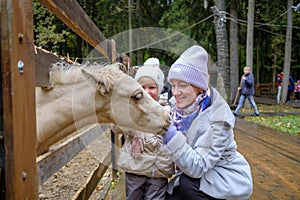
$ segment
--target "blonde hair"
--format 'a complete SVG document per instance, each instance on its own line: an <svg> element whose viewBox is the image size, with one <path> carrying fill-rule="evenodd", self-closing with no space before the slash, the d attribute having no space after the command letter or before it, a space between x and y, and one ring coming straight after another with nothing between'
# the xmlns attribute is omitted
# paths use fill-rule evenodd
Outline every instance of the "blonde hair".
<svg viewBox="0 0 300 200"><path fill-rule="evenodd" d="M246 69L250 71L250 67L249 66L245 66L244 69L245 70Z"/></svg>

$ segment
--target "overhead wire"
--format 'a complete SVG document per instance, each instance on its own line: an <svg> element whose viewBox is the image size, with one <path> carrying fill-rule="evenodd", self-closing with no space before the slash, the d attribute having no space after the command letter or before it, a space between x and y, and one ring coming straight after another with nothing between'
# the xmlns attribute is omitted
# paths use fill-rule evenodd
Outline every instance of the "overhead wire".
<svg viewBox="0 0 300 200"><path fill-rule="evenodd" d="M169 35L169 36L156 41L137 48L133 49L130 51L122 52L124 53L128 53L134 51L140 50L159 43L169 39L183 32L192 28L197 25L206 21L212 17L218 15L219 17L218 26L222 28L224 22L225 24L227 19L240 25L247 26L247 20L243 20L236 17L225 11L220 11L219 14L214 13L207 17L173 34ZM270 23L280 18L286 14L293 7L291 7L282 13L277 17L266 23L256 22L254 22L255 26L253 27L262 31L275 35L283 37L287 37L285 35L260 28L261 26L278 27L288 27L284 25L270 24ZM300 29L300 27L296 26L292 26L293 29ZM300 40L300 39L295 38L291 38L294 40ZM78 58L81 59L85 59L83 58ZM229 16L231 17L227 17L227 15ZM96 59L98 58L93 58Z"/></svg>
<svg viewBox="0 0 300 200"><path fill-rule="evenodd" d="M208 20L209 19L215 15L213 14L211 14L211 15L191 25L179 31L177 31L174 33L168 36L156 41L137 48L133 49L132 50L123 52L123 53L127 53L139 50L144 49L159 43L169 39L179 34L180 34L185 31L188 30L197 25ZM95 57L91 59L96 59L94 60L101 58L99 57ZM84 58L77 58L80 59L86 59Z"/></svg>
<svg viewBox="0 0 300 200"><path fill-rule="evenodd" d="M259 25L255 26L255 27L267 25L271 24L269 23L273 21L274 21L280 18L286 14L291 8L292 10L292 7L291 7L284 12L274 19L266 23L263 23L255 22Z"/></svg>
<svg viewBox="0 0 300 200"><path fill-rule="evenodd" d="M288 27L285 25L270 24L270 22L274 21L280 18L284 15L289 11L289 9L292 9L292 7L291 7L284 12L274 19L266 23L256 22L253 23L255 24L259 24L253 27L263 31L267 32L271 34L283 37L286 37L286 35L278 33L272 32L272 31L261 28L258 28L262 26L277 27ZM225 12L226 13L225 17L226 21L227 19L240 25L247 26L247 21L245 20L239 19L229 13ZM292 26L293 29L300 29L300 27L296 26ZM300 39L296 38L291 38L294 40L300 40ZM232 17L227 17L226 15L230 16ZM223 12L225 11L220 11Z"/></svg>
<svg viewBox="0 0 300 200"><path fill-rule="evenodd" d="M259 25L253 27L265 26L269 26L282 27L286 27L286 25L281 25L273 24L269 23L276 20L277 19L278 19L288 12L289 11L285 11L285 12L281 14L276 18L266 23L256 22L254 22L254 24L258 24ZM246 26L247 24L247 20L243 20L239 19L227 12L223 11L221 11L226 13L226 15L225 16L226 18L227 19L234 21L240 22L245 24ZM300 29L300 27L296 26L294 26L291 28ZM232 17L228 17L226 16L227 15L231 16Z"/></svg>
<svg viewBox="0 0 300 200"><path fill-rule="evenodd" d="M133 49L132 51L135 51L146 48L150 46L152 46L159 43L171 38L185 31L190 29L195 26L205 21L214 16L214 14L211 15L187 27L182 30L176 32L167 37L161 39L156 41L140 47L138 48ZM124 52L126 53L130 52L128 51L129 52Z"/></svg>

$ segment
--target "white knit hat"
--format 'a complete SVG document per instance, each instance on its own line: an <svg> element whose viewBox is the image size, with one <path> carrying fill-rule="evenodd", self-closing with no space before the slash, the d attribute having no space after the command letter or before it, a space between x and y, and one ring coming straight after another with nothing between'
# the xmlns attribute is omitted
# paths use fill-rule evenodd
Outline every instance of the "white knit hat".
<svg viewBox="0 0 300 200"><path fill-rule="evenodd" d="M169 83L171 79L181 80L204 90L206 91L208 88L208 70L207 66L208 60L208 55L206 51L200 46L196 45L194 45L183 52L179 58L174 62L169 71L168 78Z"/></svg>
<svg viewBox="0 0 300 200"><path fill-rule="evenodd" d="M162 71L159 67L160 63L158 59L156 58L150 58L145 61L143 66L138 69L135 76L135 80L137 80L137 81L142 78L145 77L152 79L156 84L158 88L158 94L160 94L163 88L164 80L164 75Z"/></svg>
<svg viewBox="0 0 300 200"><path fill-rule="evenodd" d="M160 63L159 59L152 57L153 58L149 58L144 62L144 66L147 65L155 65L159 66L160 64Z"/></svg>

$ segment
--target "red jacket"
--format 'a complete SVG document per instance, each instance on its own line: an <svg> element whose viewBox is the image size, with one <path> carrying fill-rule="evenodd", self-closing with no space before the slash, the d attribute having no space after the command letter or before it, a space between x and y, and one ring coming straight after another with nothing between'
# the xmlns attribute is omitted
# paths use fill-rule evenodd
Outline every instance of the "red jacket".
<svg viewBox="0 0 300 200"><path fill-rule="evenodd" d="M277 83L278 86L282 86L282 81L283 77L281 73L279 73L276 75Z"/></svg>

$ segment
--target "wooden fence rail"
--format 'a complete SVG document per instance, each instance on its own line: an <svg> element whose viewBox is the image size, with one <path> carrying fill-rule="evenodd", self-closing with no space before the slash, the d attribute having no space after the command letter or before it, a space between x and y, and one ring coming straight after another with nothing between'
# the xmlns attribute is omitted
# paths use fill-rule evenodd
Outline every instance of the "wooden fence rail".
<svg viewBox="0 0 300 200"><path fill-rule="evenodd" d="M277 84L275 83L259 83L261 84L256 84L255 87L255 96L263 97L274 98L276 97L277 93Z"/></svg>
<svg viewBox="0 0 300 200"><path fill-rule="evenodd" d="M95 169L93 169L90 176L73 197L72 200L81 200L88 199L93 192L99 182L109 167L109 165L115 170L114 168L118 153L115 152L115 144L118 149L120 145L119 136L112 133L108 125L103 125L95 124L76 134L57 146L49 152L42 155L37 158L37 164L39 185L43 184L47 180L62 167L65 165L88 145L94 141L98 138L103 134L112 134L112 136L116 142L111 145L112 146L111 150L107 153ZM112 179L116 179L115 178L112 173ZM106 184L110 184L109 182Z"/></svg>
<svg viewBox="0 0 300 200"><path fill-rule="evenodd" d="M94 125L68 139L56 147L51 151L42 155L37 158L37 164L39 185L42 184L56 172L62 167L66 164L75 156L86 147L87 144L89 144L102 134L104 134L102 130L107 130L105 131L111 130L105 125L98 127L101 125Z"/></svg>

